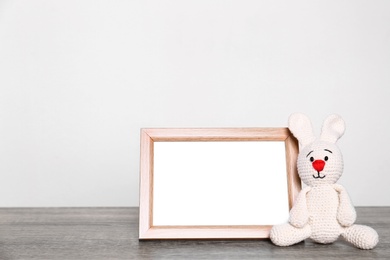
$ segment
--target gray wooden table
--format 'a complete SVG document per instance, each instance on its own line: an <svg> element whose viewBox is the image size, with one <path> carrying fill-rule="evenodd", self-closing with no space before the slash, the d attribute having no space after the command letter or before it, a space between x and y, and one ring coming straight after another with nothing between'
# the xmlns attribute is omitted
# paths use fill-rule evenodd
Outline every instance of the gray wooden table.
<svg viewBox="0 0 390 260"><path fill-rule="evenodd" d="M239 259L243 260L248 259L390 259L390 207L357 208L358 216L358 223L370 225L378 231L380 238L378 246L373 250L366 251L357 249L340 239L335 243L328 245L317 244L309 240L291 247L281 248L273 245L268 239L258 240L230 240L220 241L216 240L158 241L138 241L138 208L0 208L0 259L112 259Z"/></svg>

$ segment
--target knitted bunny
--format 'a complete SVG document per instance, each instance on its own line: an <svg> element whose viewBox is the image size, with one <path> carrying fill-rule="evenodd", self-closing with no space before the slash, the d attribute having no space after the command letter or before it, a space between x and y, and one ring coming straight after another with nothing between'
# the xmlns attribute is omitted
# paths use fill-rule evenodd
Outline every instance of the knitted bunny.
<svg viewBox="0 0 390 260"><path fill-rule="evenodd" d="M345 130L345 125L343 119L336 115L329 116L324 122L320 138L315 138L309 118L302 114L297 113L291 115L289 119L289 129L299 141L301 147L297 162L298 172L301 179L308 186L299 193L290 212L290 217L288 223L274 226L271 230L270 237L273 243L279 246L289 246L310 238L319 243L327 244L336 241L340 235L347 241L361 249L373 249L378 242L378 235L375 230L367 226L355 225L356 213L354 208L346 191L342 185L336 183L343 173L343 160L341 152L335 143L343 134Z"/></svg>

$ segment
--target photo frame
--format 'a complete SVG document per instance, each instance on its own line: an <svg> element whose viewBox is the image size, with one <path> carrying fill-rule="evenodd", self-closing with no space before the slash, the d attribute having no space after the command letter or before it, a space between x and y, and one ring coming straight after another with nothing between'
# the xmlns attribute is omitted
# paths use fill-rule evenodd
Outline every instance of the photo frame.
<svg viewBox="0 0 390 260"><path fill-rule="evenodd" d="M255 239L268 237L272 225L287 221L289 212L297 195L301 189L301 182L297 173L296 163L298 151L298 142L287 128L150 128L141 130L140 163L140 193L139 240L154 239ZM269 164L271 160L273 164L268 168L262 170L263 165ZM275 208L280 208L283 213L275 213ZM280 191L272 193L276 185ZM275 168L279 168L279 173L273 173ZM279 219L277 223L272 223L275 219ZM277 174L280 179L273 179ZM242 158L238 163L236 158ZM226 185L226 180L231 180ZM284 194L281 199L279 194ZM271 175L272 181L268 180ZM214 217L222 212L220 216Z"/></svg>

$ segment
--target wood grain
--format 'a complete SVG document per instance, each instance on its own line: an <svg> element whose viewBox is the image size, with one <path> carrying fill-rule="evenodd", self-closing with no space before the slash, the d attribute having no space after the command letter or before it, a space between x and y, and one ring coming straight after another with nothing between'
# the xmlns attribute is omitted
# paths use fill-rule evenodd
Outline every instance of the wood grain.
<svg viewBox="0 0 390 260"><path fill-rule="evenodd" d="M366 207L357 209L358 216L357 223L366 224L376 229L380 237L380 242L375 249L366 251L355 248L341 239L330 245L317 244L309 239L294 246L284 248L273 245L268 239L252 240L166 240L138 241L138 208L0 208L0 259L89 259L93 260L106 259L240 259L363 259L389 259L390 253L390 207Z"/></svg>
<svg viewBox="0 0 390 260"><path fill-rule="evenodd" d="M154 148L153 141L147 133L146 131L141 131L140 156L140 197L140 215L143 216L140 220L139 231L140 237L143 237L148 231L152 225L153 221L153 164Z"/></svg>
<svg viewBox="0 0 390 260"><path fill-rule="evenodd" d="M289 208L291 209L295 200L299 193L301 189L301 180L298 174L297 167L297 160L299 149L298 142L296 138L291 134L290 134L285 141L286 151L286 160L287 172L288 192L289 196L288 201L289 199Z"/></svg>
<svg viewBox="0 0 390 260"><path fill-rule="evenodd" d="M276 141L284 141L288 136L290 134L288 128L150 128L141 130L146 133L155 141L265 141L269 140Z"/></svg>

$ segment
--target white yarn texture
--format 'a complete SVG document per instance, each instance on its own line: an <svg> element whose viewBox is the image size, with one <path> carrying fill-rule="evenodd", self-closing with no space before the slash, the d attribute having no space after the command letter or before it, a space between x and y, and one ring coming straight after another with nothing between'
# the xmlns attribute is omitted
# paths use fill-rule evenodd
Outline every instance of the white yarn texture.
<svg viewBox="0 0 390 260"><path fill-rule="evenodd" d="M343 160L342 155L335 143L344 134L345 124L341 117L334 115L329 116L324 122L320 139L315 140L310 120L304 115L299 113L290 115L289 124L290 130L298 140L301 146L297 164L300 178L308 186L299 193L290 212L290 217L288 223L274 226L270 233L270 238L273 243L279 246L289 246L310 238L319 243L326 244L335 242L340 236L360 249L371 249L375 247L379 240L377 232L370 227L354 224L356 217L356 212L344 187L336 183L343 173Z"/></svg>

